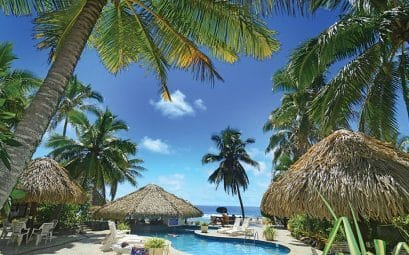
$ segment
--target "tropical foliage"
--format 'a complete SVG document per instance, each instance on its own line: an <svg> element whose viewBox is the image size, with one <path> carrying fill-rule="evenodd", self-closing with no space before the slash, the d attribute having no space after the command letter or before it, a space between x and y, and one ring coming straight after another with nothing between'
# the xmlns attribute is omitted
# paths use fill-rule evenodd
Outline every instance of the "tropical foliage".
<svg viewBox="0 0 409 255"><path fill-rule="evenodd" d="M136 154L136 144L128 140L119 138L117 133L120 131L126 131L128 128L124 122L120 120L107 109L103 112L97 112L97 118L95 123L91 123L86 119L79 119L75 124L79 131L79 136L77 140L60 135L52 135L46 145L54 150L50 154L57 160L64 163L66 168L74 179L78 180L83 186L100 192L105 200L106 196L106 186L110 186L110 193L111 199L115 199L118 184L127 181L135 186L137 182L135 178L138 177L143 169L140 165L143 161L132 157Z"/></svg>
<svg viewBox="0 0 409 255"><path fill-rule="evenodd" d="M89 100L94 100L100 103L103 101L102 95L95 91L93 91L90 85L84 85L78 80L76 76L73 76L69 81L64 95L61 99L59 104L57 108L57 112L51 122L50 127L54 130L58 124L63 122L63 128L62 135L66 137L67 129L68 125L71 119L75 119L84 118L84 114L87 112L97 112L98 108L94 104L90 104Z"/></svg>
<svg viewBox="0 0 409 255"><path fill-rule="evenodd" d="M216 184L216 189L222 183L224 189L228 194L237 195L239 199L243 218L245 217L243 204L240 191L241 187L245 191L250 183L246 172L242 164L242 162L257 168L259 163L251 159L245 149L246 146L255 142L255 139L249 138L244 141L241 140L241 132L235 129L228 127L220 132L220 134L211 136L211 139L215 144L220 153L216 154L209 153L203 156L202 163L204 164L220 162L218 168L209 176L208 181Z"/></svg>
<svg viewBox="0 0 409 255"><path fill-rule="evenodd" d="M268 120L264 125L263 132L273 132L266 149L266 153L273 153L273 181L279 177L281 172L286 170L302 155L306 152L309 147L320 139L320 130L318 125L314 123L309 113L309 107L320 89L325 85L323 77L319 77L307 88L299 88L297 81L293 80L284 70L279 70L273 77L273 92L284 92L280 106L271 113Z"/></svg>
<svg viewBox="0 0 409 255"><path fill-rule="evenodd" d="M356 121L360 131L386 141L393 141L398 133L396 110L399 97L403 98L409 110L409 97L407 83L408 68L407 39L406 35L409 28L408 18L409 10L406 1L345 1L344 15L341 19L317 36L305 42L293 52L285 71L292 79L296 80L300 88L309 88L313 81L324 74L347 62L320 91L311 106L311 113L315 121L317 121L326 134L337 128L352 128L351 123ZM344 1L319 1L333 6Z"/></svg>
<svg viewBox="0 0 409 255"><path fill-rule="evenodd" d="M204 80L221 79L209 57L202 50L207 48L209 53L216 58L229 63L236 62L241 54L262 60L271 56L278 48L278 44L274 37L274 32L268 29L257 14L256 9L251 5L252 1L196 1L192 0L170 1L133 0L43 1L24 0L22 1L0 1L0 10L7 14L28 14L34 11L40 12L40 16L36 21L36 36L40 41L38 47L50 49L50 58L52 64L41 88L26 111L15 131L15 138L23 144L10 154L15 176L8 173L6 168L0 165L0 174L8 177L6 181L0 180L0 204L3 204L16 182L18 174L24 169L26 163L31 157L48 127L66 87L68 80L74 71L83 50L87 43L95 47L108 70L115 73L136 62L156 74L159 80L162 94L165 99L171 99L167 86L167 71L171 68L175 68L192 71L197 79ZM33 119L34 114L39 117Z"/></svg>
<svg viewBox="0 0 409 255"><path fill-rule="evenodd" d="M351 254L366 255L374 255L374 253L369 252L366 247L357 219L355 212L351 205L350 206L351 213L353 226L348 218L344 216L340 217L337 216L329 204L321 194L319 194L323 202L330 212L335 222L331 231L329 235L328 240L323 251L323 255L327 255L331 252L331 248L338 234L340 233L344 234L347 241L348 247ZM376 239L373 241L375 249L375 255L386 255L387 251L386 242L382 240ZM402 251L406 251L406 253L409 253L409 245L404 242L399 242L393 250L392 255L398 255Z"/></svg>

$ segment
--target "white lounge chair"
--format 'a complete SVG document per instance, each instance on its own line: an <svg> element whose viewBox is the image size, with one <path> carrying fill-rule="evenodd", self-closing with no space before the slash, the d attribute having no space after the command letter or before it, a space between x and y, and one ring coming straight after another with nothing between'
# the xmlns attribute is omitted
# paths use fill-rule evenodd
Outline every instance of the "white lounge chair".
<svg viewBox="0 0 409 255"><path fill-rule="evenodd" d="M53 234L53 230L54 230L56 224L53 222L49 222L51 223L44 223L37 229L33 229L33 230L29 238L28 237L28 242L32 240L33 235L36 236L36 247L41 241L41 239L44 239L46 244L48 239L51 242Z"/></svg>
<svg viewBox="0 0 409 255"><path fill-rule="evenodd" d="M29 229L26 228L26 223L24 222L19 222L17 221L12 223L12 233L10 238L7 243L11 243L16 241L18 246L20 246L25 235L26 237L26 243L28 243L28 237Z"/></svg>
<svg viewBox="0 0 409 255"><path fill-rule="evenodd" d="M12 231L12 224L5 219L3 219L3 225L2 232L0 236L0 239L5 238L7 237L8 233Z"/></svg>
<svg viewBox="0 0 409 255"><path fill-rule="evenodd" d="M250 218L245 218L243 221L242 225L237 229L235 231L234 229L225 231L225 235L226 234L234 236L239 235L244 235L249 226L250 220Z"/></svg>
<svg viewBox="0 0 409 255"><path fill-rule="evenodd" d="M143 238L140 237L136 235L133 235L121 233L116 229L116 226L114 222L108 220L108 224L110 232L102 241L102 246L99 248L103 251L108 251L112 250L112 246L115 244L123 242L133 243L138 242L143 242Z"/></svg>
<svg viewBox="0 0 409 255"><path fill-rule="evenodd" d="M227 227L218 229L217 232L218 233L224 234L227 232L225 231L237 230L239 229L241 221L241 218L236 217L235 220L234 225L231 227Z"/></svg>

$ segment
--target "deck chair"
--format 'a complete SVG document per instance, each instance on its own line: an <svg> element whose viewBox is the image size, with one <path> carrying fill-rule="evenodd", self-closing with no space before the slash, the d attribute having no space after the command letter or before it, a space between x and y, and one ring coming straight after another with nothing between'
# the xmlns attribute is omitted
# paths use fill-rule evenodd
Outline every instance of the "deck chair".
<svg viewBox="0 0 409 255"><path fill-rule="evenodd" d="M125 234L118 231L114 222L112 221L108 221L108 224L110 232L102 241L102 245L100 248L103 252L112 250L112 245L113 245L119 242L143 242L142 238L136 235Z"/></svg>
<svg viewBox="0 0 409 255"><path fill-rule="evenodd" d="M239 235L244 235L249 226L250 220L250 218L245 218L243 221L242 225L237 229L236 230L232 229L233 230L228 230L225 232L226 234L234 236Z"/></svg>
<svg viewBox="0 0 409 255"><path fill-rule="evenodd" d="M54 228L55 226L54 222L49 222L51 223L44 223L37 229L33 229L33 230L28 240L29 241L31 241L32 237L35 236L36 236L36 247L41 241L41 239L44 239L46 244L48 239L51 243Z"/></svg>
<svg viewBox="0 0 409 255"><path fill-rule="evenodd" d="M10 238L7 243L17 242L17 245L20 246L25 235L26 237L26 243L28 243L28 235L29 231L26 227L26 223L24 222L17 222L17 221L12 223L11 231L12 233Z"/></svg>
<svg viewBox="0 0 409 255"><path fill-rule="evenodd" d="M5 238L7 237L8 233L12 231L12 224L6 220L4 218L3 223L2 232L0 236L0 239Z"/></svg>
<svg viewBox="0 0 409 255"><path fill-rule="evenodd" d="M218 233L224 234L226 231L233 230L238 230L240 226L241 220L241 218L236 217L235 220L234 225L231 227L227 227L218 229L217 232Z"/></svg>

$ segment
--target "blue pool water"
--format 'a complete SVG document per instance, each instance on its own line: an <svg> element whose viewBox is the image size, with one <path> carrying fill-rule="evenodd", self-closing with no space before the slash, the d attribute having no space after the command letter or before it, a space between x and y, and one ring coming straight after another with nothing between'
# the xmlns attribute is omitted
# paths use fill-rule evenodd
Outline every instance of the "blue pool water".
<svg viewBox="0 0 409 255"><path fill-rule="evenodd" d="M171 241L173 247L181 251L183 251L193 255L281 255L288 254L290 250L283 246L277 245L277 247L273 244L254 244L248 241L245 244L242 240L238 241L218 240L204 238L196 236L192 231L186 231L177 233L177 238L165 233L161 234L156 234L155 236L167 239Z"/></svg>

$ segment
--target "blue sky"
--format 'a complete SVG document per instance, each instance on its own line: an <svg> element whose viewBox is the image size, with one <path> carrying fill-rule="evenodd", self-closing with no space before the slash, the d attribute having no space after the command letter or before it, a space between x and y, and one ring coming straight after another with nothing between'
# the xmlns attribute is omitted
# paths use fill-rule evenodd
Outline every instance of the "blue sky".
<svg viewBox="0 0 409 255"><path fill-rule="evenodd" d="M262 62L244 58L234 65L224 64L216 61L216 66L226 82L218 82L213 86L193 80L192 76L189 72L169 71L169 86L173 96L173 105L160 100L156 79L136 64L115 76L109 73L101 64L95 51L91 49L86 49L76 69L76 73L82 82L90 84L105 97L105 104L122 119L126 121L130 128L129 132L120 134L137 142L139 147L138 156L145 161L144 166L147 170L142 178L138 180L138 187L151 183L155 183L176 194L198 205L238 205L238 198L226 195L222 189L215 191L215 186L206 182L210 172L215 169L216 165L201 165L201 158L205 153L214 152L214 147L210 139L211 135L229 126L240 129L244 138L251 137L256 138L256 143L248 148L249 153L260 163L260 171L247 166L251 186L243 195L245 206L258 206L262 196L270 181L271 157L263 152L268 142L269 134L263 134L262 127L270 112L279 105L281 95L271 93L271 75L286 63L291 50L304 40L316 35L336 20L336 13L322 11L313 17L304 18L300 17L277 16L267 19L270 28L278 32L277 37L281 44L281 49L270 59ZM15 67L29 70L44 78L49 67L47 60L47 52L37 50L32 35L32 17L18 18L0 16L1 31L0 42L9 41L14 44L14 52L19 58L15 63ZM128 184L123 184L118 189L118 197L136 190ZM408 123L402 106L399 113L401 122ZM40 147L34 156L41 156L47 153L46 148ZM407 123L402 130L407 134Z"/></svg>

